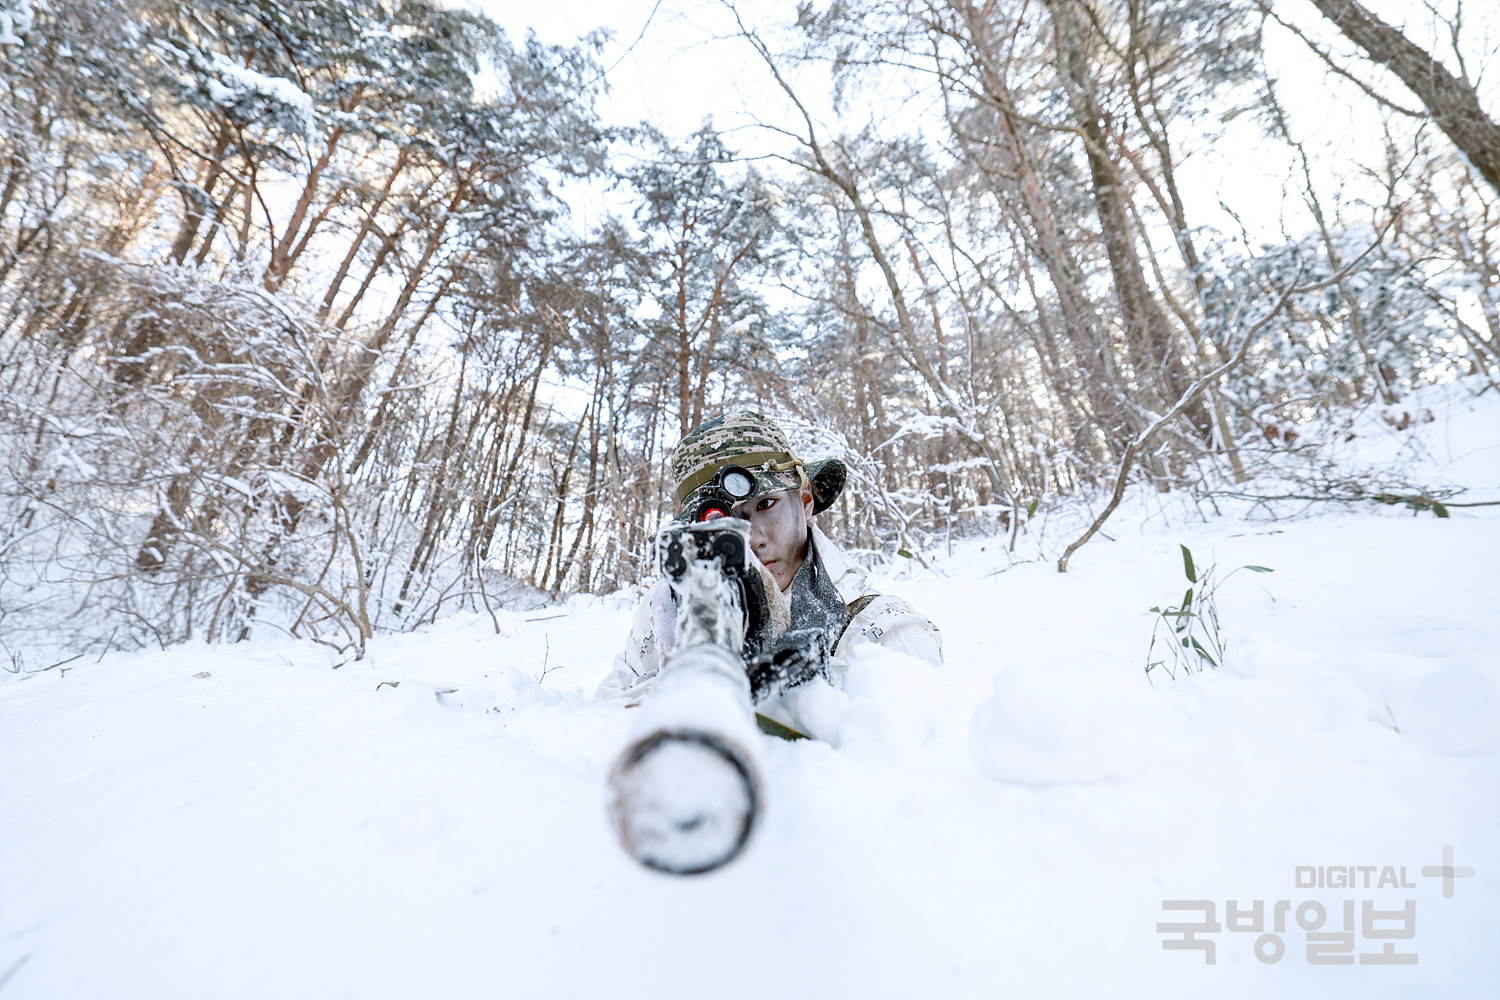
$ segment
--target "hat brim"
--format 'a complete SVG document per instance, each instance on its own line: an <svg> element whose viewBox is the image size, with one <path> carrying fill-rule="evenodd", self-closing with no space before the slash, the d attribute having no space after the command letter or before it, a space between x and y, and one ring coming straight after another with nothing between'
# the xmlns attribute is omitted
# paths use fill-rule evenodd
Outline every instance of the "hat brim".
<svg viewBox="0 0 1500 1000"><path fill-rule="evenodd" d="M814 500L813 514L819 514L833 505L841 494L847 481L848 471L847 466L842 460L835 458L807 464L806 470Z"/></svg>

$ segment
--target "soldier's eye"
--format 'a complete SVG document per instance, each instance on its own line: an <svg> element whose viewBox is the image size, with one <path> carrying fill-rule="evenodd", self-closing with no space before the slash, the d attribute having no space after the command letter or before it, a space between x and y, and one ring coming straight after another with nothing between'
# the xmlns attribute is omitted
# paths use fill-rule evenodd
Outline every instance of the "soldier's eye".
<svg viewBox="0 0 1500 1000"><path fill-rule="evenodd" d="M772 497L766 497L761 499L757 506L756 510L767 510L774 506L778 498Z"/></svg>

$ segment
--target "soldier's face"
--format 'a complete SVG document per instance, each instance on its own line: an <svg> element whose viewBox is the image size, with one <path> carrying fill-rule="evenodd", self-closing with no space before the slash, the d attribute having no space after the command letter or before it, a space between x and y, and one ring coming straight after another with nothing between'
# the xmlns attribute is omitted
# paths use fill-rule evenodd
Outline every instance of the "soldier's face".
<svg viewBox="0 0 1500 1000"><path fill-rule="evenodd" d="M809 519L812 513L813 497L809 489L780 491L751 498L736 505L731 515L748 520L751 525L750 545L757 557L772 575L781 591L788 587L805 559Z"/></svg>

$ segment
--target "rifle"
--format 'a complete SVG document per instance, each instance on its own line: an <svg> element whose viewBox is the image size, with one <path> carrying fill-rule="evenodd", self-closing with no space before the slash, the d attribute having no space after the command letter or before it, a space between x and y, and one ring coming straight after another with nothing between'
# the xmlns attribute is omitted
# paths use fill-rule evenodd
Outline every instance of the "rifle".
<svg viewBox="0 0 1500 1000"><path fill-rule="evenodd" d="M612 818L624 849L646 867L675 874L698 874L718 868L740 854L750 839L761 809L762 785L752 751L756 735L749 680L741 657L748 622L745 579L749 524L741 519L723 518L698 524L673 524L659 534L656 545L658 567L677 603L676 644L664 662L654 687L642 701L631 740L610 775Z"/></svg>
<svg viewBox="0 0 1500 1000"><path fill-rule="evenodd" d="M716 869L736 858L750 841L764 798L755 755L759 728L782 735L802 735L757 716L753 706L827 670L828 638L808 630L788 630L776 636L763 574L748 562L750 524L738 518L723 517L697 523L672 523L656 537L658 573L669 583L677 609L675 642L652 689L642 701L631 739L610 774L612 819L625 850L646 867L675 874L698 874Z"/></svg>

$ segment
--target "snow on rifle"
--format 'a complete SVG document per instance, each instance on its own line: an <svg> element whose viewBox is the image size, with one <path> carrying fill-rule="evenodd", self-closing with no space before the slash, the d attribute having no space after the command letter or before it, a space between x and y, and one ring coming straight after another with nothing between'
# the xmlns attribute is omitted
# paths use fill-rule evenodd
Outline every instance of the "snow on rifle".
<svg viewBox="0 0 1500 1000"><path fill-rule="evenodd" d="M611 775L613 820L624 848L643 865L676 875L709 872L734 859L748 843L762 806L762 786L752 751L759 737L742 649L758 647L769 627L764 583L747 563L749 523L724 517L707 523L670 525L656 539L660 574L668 581L677 605L676 642L652 690L642 702L633 740L619 758Z"/></svg>

